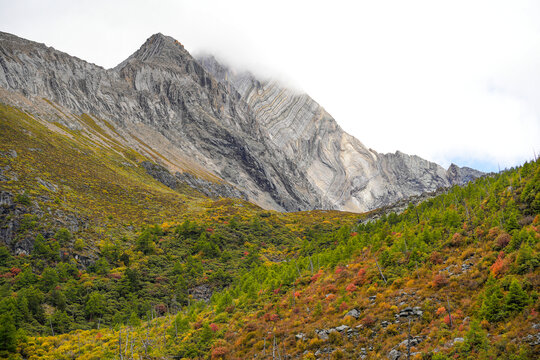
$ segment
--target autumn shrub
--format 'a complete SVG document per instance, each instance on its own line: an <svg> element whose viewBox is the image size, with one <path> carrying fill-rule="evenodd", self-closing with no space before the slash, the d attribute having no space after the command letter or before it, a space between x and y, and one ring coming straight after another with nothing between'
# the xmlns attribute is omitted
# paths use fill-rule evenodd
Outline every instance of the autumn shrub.
<svg viewBox="0 0 540 360"><path fill-rule="evenodd" d="M328 341L332 344L337 346L342 345L343 345L343 338L341 334L337 331L333 331L328 334Z"/></svg>
<svg viewBox="0 0 540 360"><path fill-rule="evenodd" d="M340 360L345 358L344 352L339 349L336 349L332 354L332 359L336 360Z"/></svg>
<svg viewBox="0 0 540 360"><path fill-rule="evenodd" d="M227 348L223 346L217 346L219 347L215 347L211 352L211 359L224 359L225 357L228 353L229 352Z"/></svg>
<svg viewBox="0 0 540 360"><path fill-rule="evenodd" d="M496 239L495 241L496 247L497 250L503 249L509 244L511 240L511 236L508 233L504 232L500 234L499 234Z"/></svg>
<svg viewBox="0 0 540 360"><path fill-rule="evenodd" d="M443 263L443 259L442 255L438 252L437 251L433 251L430 256L430 262L433 264L441 264Z"/></svg>
<svg viewBox="0 0 540 360"><path fill-rule="evenodd" d="M508 261L505 257L505 252L501 251L498 256L497 259L490 268L492 274L496 277L501 277L507 271L508 267Z"/></svg>
<svg viewBox="0 0 540 360"><path fill-rule="evenodd" d="M449 282L448 277L442 274L438 273L433 278L431 284L433 288L438 289L439 289L447 285L448 285Z"/></svg>
<svg viewBox="0 0 540 360"><path fill-rule="evenodd" d="M374 325L375 321L375 320L372 316L368 314L362 320L363 325L367 327L370 327Z"/></svg>
<svg viewBox="0 0 540 360"><path fill-rule="evenodd" d="M450 245L454 247L458 247L462 245L464 242L464 238L462 234L458 233L454 233L450 241Z"/></svg>

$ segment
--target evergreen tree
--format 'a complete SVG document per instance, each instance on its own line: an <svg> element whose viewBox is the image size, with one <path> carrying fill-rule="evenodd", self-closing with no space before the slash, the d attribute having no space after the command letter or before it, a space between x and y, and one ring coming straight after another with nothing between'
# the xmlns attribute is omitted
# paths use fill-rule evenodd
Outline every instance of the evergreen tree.
<svg viewBox="0 0 540 360"><path fill-rule="evenodd" d="M513 279L510 285L508 293L505 300L505 310L509 313L520 312L529 302L529 298L526 292L522 288L517 279Z"/></svg>
<svg viewBox="0 0 540 360"><path fill-rule="evenodd" d="M14 319L10 313L5 313L0 316L0 356L2 352L14 352L16 349L16 329L14 323Z"/></svg>
<svg viewBox="0 0 540 360"><path fill-rule="evenodd" d="M60 228L55 234L55 238L62 247L65 247L72 238L72 234L71 233L68 229L64 228Z"/></svg>
<svg viewBox="0 0 540 360"><path fill-rule="evenodd" d="M483 350L487 348L488 344L487 335L485 331L481 327L478 321L473 321L470 325L469 331L466 333L464 347L466 352L469 353L473 351Z"/></svg>
<svg viewBox="0 0 540 360"><path fill-rule="evenodd" d="M531 271L535 269L539 264L539 260L533 255L533 250L525 241L520 248L516 259L517 271L518 274L523 274Z"/></svg>
<svg viewBox="0 0 540 360"><path fill-rule="evenodd" d="M504 310L504 297L499 284L491 275L486 284L486 290L484 294L484 298L479 314L481 319L485 319L491 322L497 322L503 319L505 315Z"/></svg>
<svg viewBox="0 0 540 360"><path fill-rule="evenodd" d="M105 308L105 300L104 296L100 293L95 291L90 294L86 303L85 309L87 314L90 318L92 320L94 316L103 315Z"/></svg>

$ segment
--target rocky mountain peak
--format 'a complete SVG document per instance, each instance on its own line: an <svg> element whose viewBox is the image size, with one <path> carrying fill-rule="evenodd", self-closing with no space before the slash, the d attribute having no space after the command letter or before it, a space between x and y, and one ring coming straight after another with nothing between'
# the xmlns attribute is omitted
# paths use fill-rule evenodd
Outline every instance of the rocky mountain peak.
<svg viewBox="0 0 540 360"><path fill-rule="evenodd" d="M164 35L161 33L157 33L148 38L138 50L127 59L116 67L116 69L121 69L126 65L130 63L137 62L167 65L173 65L180 66L193 59L189 53L180 42L169 36Z"/></svg>
<svg viewBox="0 0 540 360"><path fill-rule="evenodd" d="M49 110L53 112L57 105L64 109L59 118L67 128L84 128L77 116L84 113L106 120L121 135L118 140L156 160L165 161L170 170L191 173L206 179L230 184L251 201L264 207L279 210L335 209L360 212L387 205L403 198L472 179L482 173L453 167L449 173L437 164L398 152L394 154L380 154L365 147L359 140L344 132L330 114L306 94L300 94L272 81L259 80L249 73L236 73L212 57L195 60L179 42L171 37L159 33L152 36L132 55L114 69L106 70L51 48L8 34L0 34L0 101L11 105L14 92L27 98L27 112L38 113L42 110L32 106L32 96L55 103Z"/></svg>

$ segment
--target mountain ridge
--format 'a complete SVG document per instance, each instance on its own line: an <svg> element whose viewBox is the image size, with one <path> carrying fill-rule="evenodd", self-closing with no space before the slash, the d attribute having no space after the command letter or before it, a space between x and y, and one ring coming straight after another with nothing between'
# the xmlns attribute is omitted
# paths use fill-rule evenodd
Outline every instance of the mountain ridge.
<svg viewBox="0 0 540 360"><path fill-rule="evenodd" d="M455 170L452 182L446 175L446 171L436 164L399 154L379 154L366 148L360 141L344 132L330 115L306 94L297 94L272 82L259 81L252 76L233 76L227 71L227 81L210 68L204 59L194 59L177 40L162 34L154 34L133 54L115 68L107 70L58 51L6 33L0 33L0 85L10 93L19 92L24 97L43 97L70 114L85 114L105 120L124 137L125 143L136 149L142 149L153 161L161 162L174 172L186 172L195 176L230 184L238 189L250 200L264 207L279 210L337 209L360 212L393 202L401 198L462 182L463 175ZM85 127L66 115L62 121L69 127ZM8 96L2 100L11 104Z"/></svg>

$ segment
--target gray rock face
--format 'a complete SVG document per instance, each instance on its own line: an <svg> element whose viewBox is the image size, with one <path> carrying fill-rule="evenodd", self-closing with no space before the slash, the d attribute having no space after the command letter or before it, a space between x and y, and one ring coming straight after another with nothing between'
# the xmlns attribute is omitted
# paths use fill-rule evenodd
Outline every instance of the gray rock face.
<svg viewBox="0 0 540 360"><path fill-rule="evenodd" d="M216 198L221 197L233 197L246 199L245 195L230 185L227 184L213 183L209 181L195 177L188 173L177 173L173 175L164 167L160 165L152 163L148 161L143 161L140 165L145 169L147 173L160 182L168 187L176 190L180 188L182 184L186 184L195 189L210 197Z"/></svg>
<svg viewBox="0 0 540 360"><path fill-rule="evenodd" d="M131 56L115 68L107 70L51 48L5 33L0 33L0 101L17 106L46 119L59 122L71 129L84 129L86 125L78 118L81 113L90 114L98 125L107 121L119 142L157 160L164 160L172 173L180 173L179 179L198 189L205 189L213 196L231 196L244 197L264 207L280 210L336 209L360 212L388 204L402 198L469 180L479 175L470 169L452 168L450 174L439 166L416 157L403 154L378 154L342 130L328 113L307 95L295 93L273 82L263 82L248 74L235 74L212 58L194 59L178 41L161 34L153 35ZM66 109L67 115L58 115L56 108ZM55 104L54 108L44 103L42 97ZM207 183L222 184L221 190L211 186Z"/></svg>
<svg viewBox="0 0 540 360"><path fill-rule="evenodd" d="M457 184L463 184L484 174L469 168L462 168L452 165L447 171L438 165L415 156L410 156L398 151L394 154L380 154L371 149L367 149L360 141L344 132L324 109L306 94L298 94L273 82L260 81L248 73L237 74L229 70L210 55L198 59L202 66L229 89L235 89L254 110L256 119L269 133L271 142L275 148L283 149L286 156L298 165L299 170L306 174L309 182L316 189L324 207L355 211L369 210L393 203L398 200Z"/></svg>

